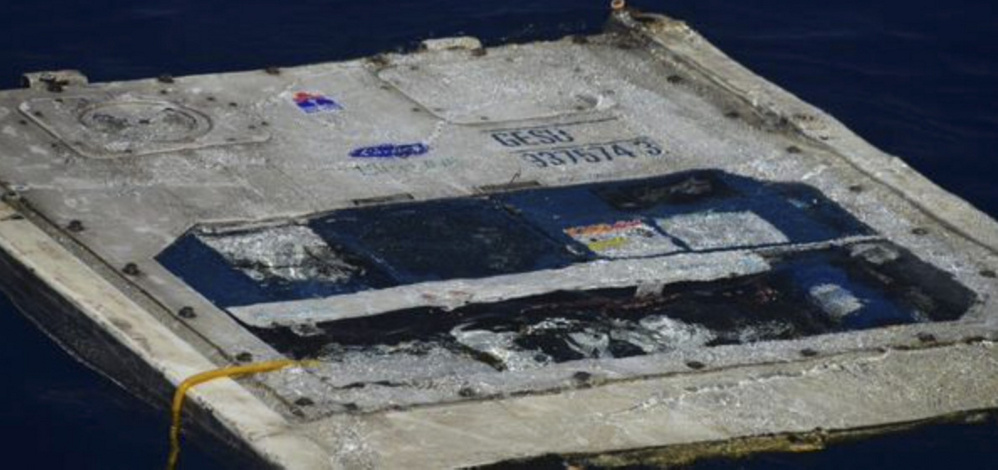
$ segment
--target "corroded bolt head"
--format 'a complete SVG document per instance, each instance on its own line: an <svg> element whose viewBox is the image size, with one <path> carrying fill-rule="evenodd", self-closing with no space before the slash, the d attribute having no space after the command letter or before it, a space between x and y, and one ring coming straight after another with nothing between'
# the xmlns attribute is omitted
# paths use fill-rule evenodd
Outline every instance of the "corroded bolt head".
<svg viewBox="0 0 998 470"><path fill-rule="evenodd" d="M805 357L814 357L818 355L818 352L813 349L807 348L800 351L800 354Z"/></svg>
<svg viewBox="0 0 998 470"><path fill-rule="evenodd" d="M574 373L572 377L576 382L583 383L588 383L592 378L592 374L588 372L583 371L579 371Z"/></svg>
<svg viewBox="0 0 998 470"><path fill-rule="evenodd" d="M67 224L67 229L71 232L77 233L81 232L85 230L83 223L79 220L72 220Z"/></svg>
<svg viewBox="0 0 998 470"><path fill-rule="evenodd" d="M698 361L692 360L686 362L686 366L691 369L696 370L700 370L706 368L706 364L702 362Z"/></svg>
<svg viewBox="0 0 998 470"><path fill-rule="evenodd" d="M189 306L184 306L178 310L178 315L182 318L188 319L192 319L197 317L197 315L193 308Z"/></svg>
<svg viewBox="0 0 998 470"><path fill-rule="evenodd" d="M264 69L265 73L269 74L270 75L279 75L281 72L280 68L276 66L269 66Z"/></svg>
<svg viewBox="0 0 998 470"><path fill-rule="evenodd" d="M172 75L166 74L164 74L157 77L157 81L161 83L171 84L175 82L175 80Z"/></svg>
<svg viewBox="0 0 998 470"><path fill-rule="evenodd" d="M137 276L141 274L140 268L134 263L129 263L124 266L122 270L126 275L133 276Z"/></svg>
<svg viewBox="0 0 998 470"><path fill-rule="evenodd" d="M297 405L302 407L311 406L315 405L315 402L311 399L307 397L301 397L297 399L293 402Z"/></svg>
<svg viewBox="0 0 998 470"><path fill-rule="evenodd" d="M235 357L236 360L240 362L247 363L252 361L253 360L253 356L251 353L247 352L239 352Z"/></svg>

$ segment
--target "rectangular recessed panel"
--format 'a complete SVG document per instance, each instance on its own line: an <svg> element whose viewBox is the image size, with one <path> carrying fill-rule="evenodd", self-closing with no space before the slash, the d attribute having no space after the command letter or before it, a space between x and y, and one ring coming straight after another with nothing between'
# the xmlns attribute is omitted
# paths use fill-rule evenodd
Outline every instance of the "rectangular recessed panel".
<svg viewBox="0 0 998 470"><path fill-rule="evenodd" d="M306 224L261 228L229 228L221 232L199 231L188 235L160 256L161 262L215 303L227 307L267 304L268 318L283 310L298 310L286 303L413 285L428 287L389 301L337 302L334 307L345 317L384 312L382 304L401 308L440 305L467 289L454 282L565 268L601 260L645 259L680 254L832 241L871 234L870 230L815 190L801 185L765 183L716 171L697 171L639 180L529 189L456 199L389 204L340 210L310 219ZM602 283L596 274L575 274L564 278L564 288L597 287ZM544 286L551 290L559 289L558 277L547 277ZM648 280L648 273L635 274L635 282ZM225 287L212 279L228 279ZM592 279L576 279L577 275L596 276ZM653 269L668 270L666 262ZM573 272L597 273L592 269Z"/></svg>
<svg viewBox="0 0 998 470"><path fill-rule="evenodd" d="M789 253L772 257L769 272L725 280L669 284L655 295L637 295L635 288L561 292L493 303L472 305L447 312L431 309L412 309L377 316L318 324L318 333L303 339L281 329L260 329L259 333L281 351L303 357L322 357L335 362L346 354L354 355L366 352L382 357L390 350L402 357L438 349L477 360L499 370L524 370L572 360L626 357L720 345L803 338L814 335L902 324L955 320L975 302L974 294L905 250L886 242L866 242L824 250Z"/></svg>
<svg viewBox="0 0 998 470"><path fill-rule="evenodd" d="M324 238L351 246L380 261L400 284L461 278L476 278L562 267L578 261L580 257L570 252L488 198L465 198L451 200L392 205L363 209L341 211L311 222L311 227Z"/></svg>
<svg viewBox="0 0 998 470"><path fill-rule="evenodd" d="M514 52L500 51L466 61L459 69L447 61L425 61L418 67L403 64L387 67L379 73L379 77L391 83L416 102L451 122L468 123L521 120L549 117L608 107L607 99L586 75L584 57L581 49L569 53L538 49L524 49ZM540 82L560 84L560 92L554 93ZM543 78L537 77L537 63L544 63Z"/></svg>
<svg viewBox="0 0 998 470"><path fill-rule="evenodd" d="M21 103L20 110L71 148L82 155L94 158L117 158L217 146L269 141L270 134L261 128L260 119L236 107L212 101L202 101L196 104L190 102L194 98L177 95L153 97L134 95L93 94L84 96L67 96L55 98L37 98Z"/></svg>

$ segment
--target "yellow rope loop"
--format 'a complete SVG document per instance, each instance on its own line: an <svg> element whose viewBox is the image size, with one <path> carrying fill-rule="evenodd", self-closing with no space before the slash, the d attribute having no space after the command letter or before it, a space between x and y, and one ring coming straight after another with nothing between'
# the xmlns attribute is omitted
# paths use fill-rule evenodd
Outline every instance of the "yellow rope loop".
<svg viewBox="0 0 998 470"><path fill-rule="evenodd" d="M626 1L624 0L612 0L610 5L612 10L615 11L619 11L623 10L626 6Z"/></svg>
<svg viewBox="0 0 998 470"><path fill-rule="evenodd" d="M319 364L319 361L311 360L302 361L288 360L277 360L237 366L227 367L197 374L186 379L179 385L174 395L171 410L172 423L170 430L170 452L167 465L167 470L175 470L179 459L180 448L181 414L187 393L191 388L210 381L222 378L236 378L256 374L278 371L292 366L307 367L313 367Z"/></svg>

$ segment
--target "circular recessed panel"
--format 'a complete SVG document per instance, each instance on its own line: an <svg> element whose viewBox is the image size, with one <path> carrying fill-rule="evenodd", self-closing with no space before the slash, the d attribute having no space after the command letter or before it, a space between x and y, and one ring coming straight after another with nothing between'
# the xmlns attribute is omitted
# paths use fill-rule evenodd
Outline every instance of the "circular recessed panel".
<svg viewBox="0 0 998 470"><path fill-rule="evenodd" d="M194 110L180 106L175 103L156 101L118 101L102 103L85 109L79 116L80 123L87 129L111 141L138 142L181 142L194 140L211 131L211 120L206 116Z"/></svg>

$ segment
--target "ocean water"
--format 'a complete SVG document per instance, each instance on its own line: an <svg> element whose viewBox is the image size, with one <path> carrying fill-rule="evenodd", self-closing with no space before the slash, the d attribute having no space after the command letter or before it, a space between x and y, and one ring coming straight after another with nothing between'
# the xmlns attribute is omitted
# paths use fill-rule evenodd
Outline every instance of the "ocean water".
<svg viewBox="0 0 998 470"><path fill-rule="evenodd" d="M998 166L992 164L998 144L998 11L987 1L857 0L791 2L770 0L631 0L633 5L685 19L730 55L757 72L833 114L875 145L900 156L925 175L993 216L998 216ZM95 81L214 72L339 60L412 47L424 38L468 34L478 36L488 44L556 38L568 34L598 31L607 16L607 1L567 0L510 0L487 2L446 0L288 1L264 0L94 0L87 2L56 0L21 1L5 0L0 5L0 88L16 88L21 71L79 68ZM167 423L165 411L151 409L76 362L15 311L6 299L0 299L0 360L6 373L0 393L0 448L5 456L1 468L145 469L161 467L165 460ZM724 468L932 468L936 465L995 461L998 433L993 425L984 438L979 428L953 427L793 458L767 457L747 463L716 463ZM182 469L228 468L189 444L184 451Z"/></svg>

